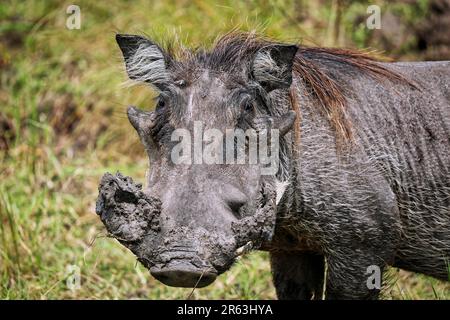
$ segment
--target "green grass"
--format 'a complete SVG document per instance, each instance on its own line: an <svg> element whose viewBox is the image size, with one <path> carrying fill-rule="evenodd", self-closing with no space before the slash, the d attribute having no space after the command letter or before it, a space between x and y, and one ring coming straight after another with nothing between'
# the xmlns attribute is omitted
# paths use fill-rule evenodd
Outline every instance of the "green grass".
<svg viewBox="0 0 450 320"><path fill-rule="evenodd" d="M333 40L329 19L334 14L329 0L319 4L303 1L223 1L219 3L207 1L137 1L132 3L115 0L102 4L89 1L76 1L81 9L82 21L81 30L66 30L65 25L65 9L72 2L46 1L2 1L0 7L0 129L0 299L108 299L141 298L160 299L189 297L192 290L166 287L160 284L135 260L134 256L113 239L105 237L105 231L94 211L98 180L105 171L120 171L143 182L147 162L143 149L125 117L125 105L133 104L152 109L154 92L144 87L123 88L119 85L125 80L120 55L114 40L114 32L147 33L160 42L178 38L181 43L194 47L202 44L210 45L217 35L237 26L243 30L257 29L282 40L299 40L307 44L359 46L364 41L367 31L359 30L359 43L350 32L351 19L360 8L366 9L361 0L346 10L342 22L343 37ZM195 290L191 298L206 299L274 299L275 294L271 279L267 253L253 253L245 257L211 286ZM396 283L386 294L387 299L450 299L450 288L447 284L419 275L402 272L395 275ZM72 277L66 269L70 266L78 266L82 284L78 290L70 290L65 282ZM414 19L413 12L406 10L409 19ZM8 147L2 146L2 141L7 141Z"/></svg>

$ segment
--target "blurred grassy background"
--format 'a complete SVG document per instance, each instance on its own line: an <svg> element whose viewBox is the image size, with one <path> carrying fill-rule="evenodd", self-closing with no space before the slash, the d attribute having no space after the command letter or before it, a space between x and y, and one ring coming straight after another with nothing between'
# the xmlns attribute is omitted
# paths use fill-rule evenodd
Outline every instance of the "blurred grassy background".
<svg viewBox="0 0 450 320"><path fill-rule="evenodd" d="M132 255L114 240L106 237L104 229L94 211L98 180L105 171L119 171L143 181L147 163L142 147L126 119L125 110L128 103L151 109L154 92L144 87L123 88L119 85L125 80L120 54L114 40L115 32L148 34L160 41L175 39L188 46L210 45L216 36L235 27L244 30L256 29L271 37L311 45L375 48L394 58L408 60L447 57L448 28L444 28L444 35L433 42L427 28L437 30L447 23L445 16L438 27L434 26L438 12L426 1L371 1L381 7L388 27L372 32L365 27L366 11L369 1L282 1L278 0L228 1L114 1L105 2L77 1L81 9L81 30L68 30L65 26L69 1L2 1L0 7L0 298L8 299L109 298L187 298L192 290L165 287L154 280ZM267 254L254 253L245 257L211 286L194 292L193 298L268 299L275 298ZM422 276L391 269L393 284L383 295L388 299L450 299L450 285ZM81 288L69 291L66 282L72 276L66 269L72 265L80 268Z"/></svg>

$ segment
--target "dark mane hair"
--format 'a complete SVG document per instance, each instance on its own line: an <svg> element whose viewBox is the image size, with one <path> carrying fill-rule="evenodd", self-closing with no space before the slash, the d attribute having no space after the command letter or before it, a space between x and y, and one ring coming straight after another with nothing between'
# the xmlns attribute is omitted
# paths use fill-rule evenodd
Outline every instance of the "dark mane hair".
<svg viewBox="0 0 450 320"><path fill-rule="evenodd" d="M350 69L357 70L380 81L388 81L407 84L417 89L415 84L401 75L385 68L379 61L368 53L363 51L331 48L308 47L297 45L299 49L294 60L293 75L299 81L303 81L306 87L311 91L313 98L317 99L321 111L331 123L336 132L337 141L343 143L352 141L352 126L346 111L346 103L348 94L344 86L333 77L323 65L334 65L345 71ZM207 51L199 49L193 51L187 50L180 50L178 54L185 62L189 61L197 65L200 64L214 70L231 72L236 69L242 67L242 63L249 62L256 52L264 47L281 43L262 36L254 32L238 32L234 31L217 38L211 50ZM290 92L291 107L297 114L297 122L301 117L299 105L300 102L292 85ZM296 136L299 137L299 126L296 125Z"/></svg>

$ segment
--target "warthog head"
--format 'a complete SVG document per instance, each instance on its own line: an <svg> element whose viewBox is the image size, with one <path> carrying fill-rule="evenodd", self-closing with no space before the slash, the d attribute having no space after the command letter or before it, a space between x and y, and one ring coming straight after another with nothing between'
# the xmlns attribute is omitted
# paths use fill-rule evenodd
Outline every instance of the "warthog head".
<svg viewBox="0 0 450 320"><path fill-rule="evenodd" d="M155 112L143 111L133 107L128 107L128 117L144 145L150 160L150 171L148 177L148 189L142 190L129 179L118 175L105 175L101 183L97 210L109 231L134 252L155 278L168 285L182 287L205 286L213 282L218 275L229 269L236 257L248 249L257 249L271 240L274 230L276 213L277 185L278 161L261 162L259 153L256 161L250 161L250 153L263 149L263 135L267 140L267 154L278 159L277 138L281 139L292 127L295 120L295 113L274 114L270 94L272 90L289 88L292 81L292 66L297 46L270 44L255 46L246 45L245 38L230 44L224 39L211 51L184 52L176 58L145 37L130 35L117 35L116 39L123 54L129 79L151 84L159 93ZM257 139L250 133L243 139L236 132L256 132ZM241 150L246 152L244 158L238 159Z"/></svg>

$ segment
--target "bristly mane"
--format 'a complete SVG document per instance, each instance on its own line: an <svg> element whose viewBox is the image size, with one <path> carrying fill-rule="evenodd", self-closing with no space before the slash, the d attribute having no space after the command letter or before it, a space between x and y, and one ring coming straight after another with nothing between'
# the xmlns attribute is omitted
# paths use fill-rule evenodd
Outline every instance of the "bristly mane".
<svg viewBox="0 0 450 320"><path fill-rule="evenodd" d="M337 143L348 142L353 140L352 126L346 111L347 94L343 85L337 81L330 75L330 71L325 68L324 64L332 64L341 67L349 67L344 69L356 69L363 73L380 81L387 81L402 83L417 88L415 84L401 75L385 68L373 57L362 51L333 48L306 47L298 45L299 48L295 58L293 72L294 78L298 81L303 81L305 85L311 92L313 96L319 103L320 110L331 123L336 132ZM178 54L184 63L190 62L194 65L201 65L214 70L231 72L242 67L242 63L249 62L256 52L262 48L271 45L281 43L261 36L253 32L232 32L218 38L210 52L199 49L194 51L186 50L180 50ZM299 105L300 101L296 94L293 86L291 86L290 95L291 107L297 114L298 122L301 116ZM299 125L296 129L296 137L299 137Z"/></svg>

